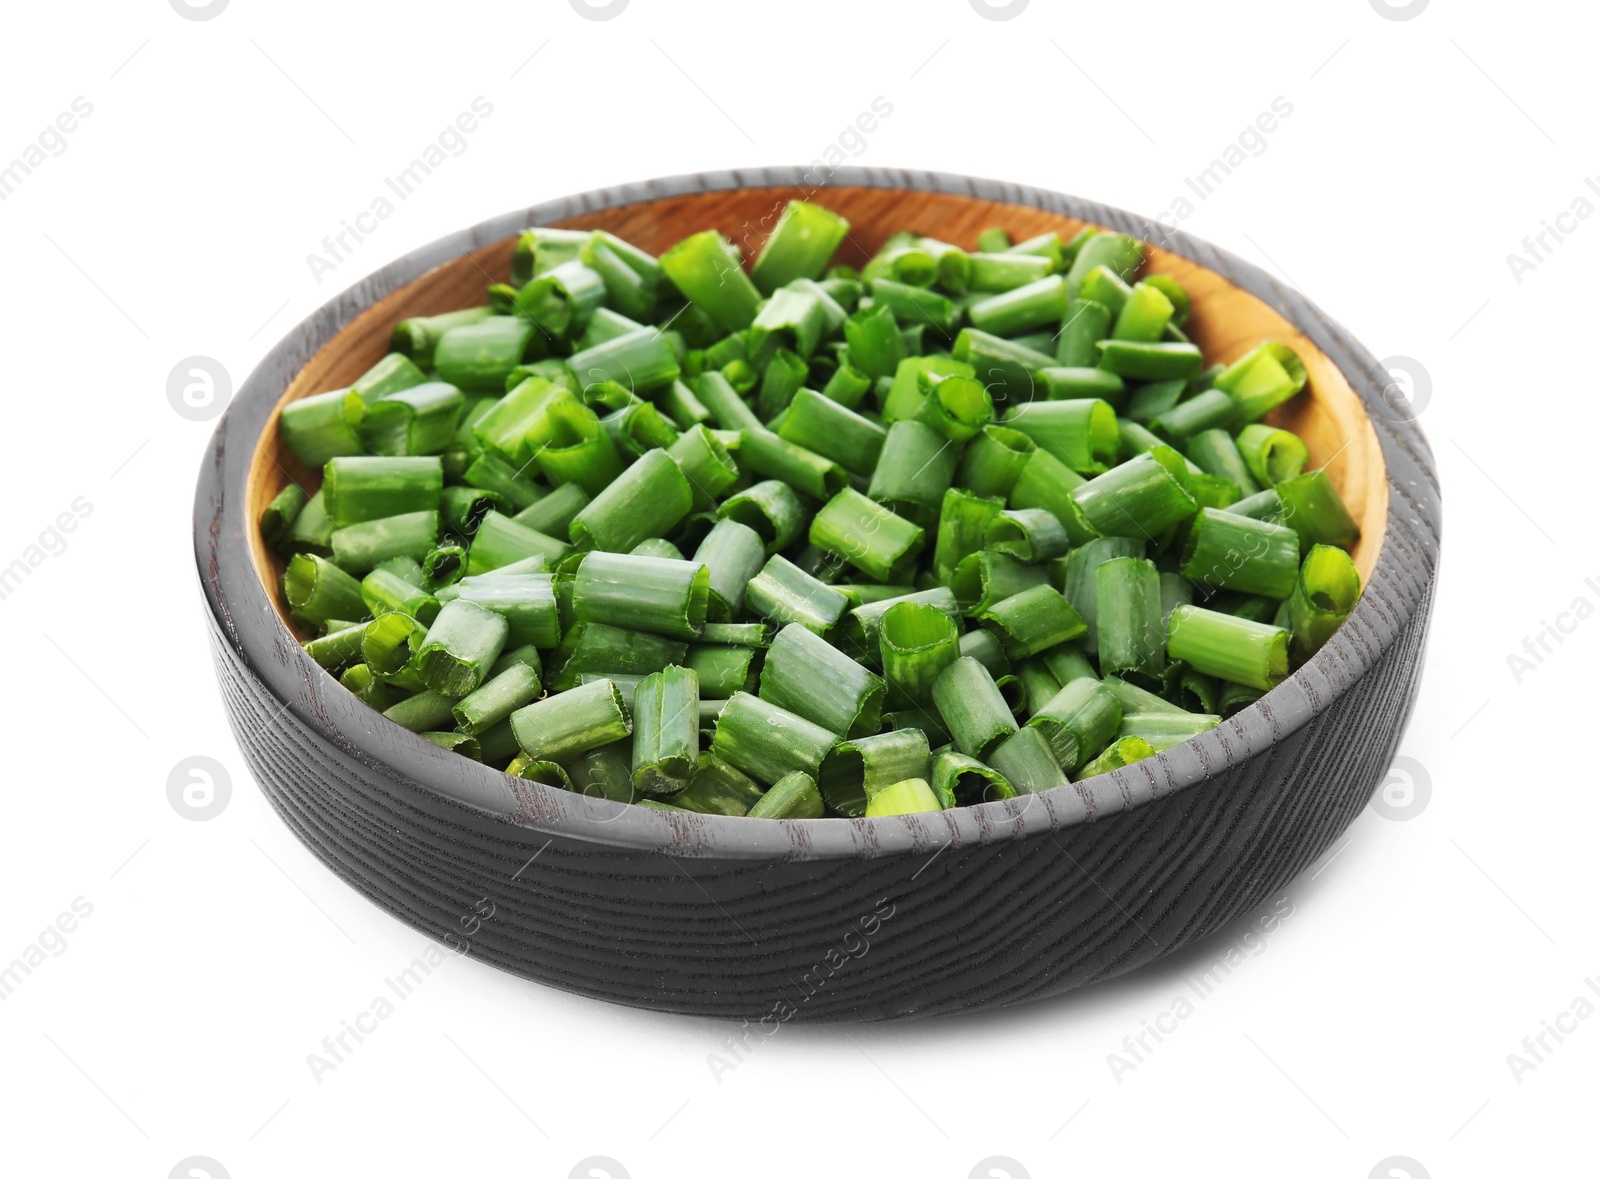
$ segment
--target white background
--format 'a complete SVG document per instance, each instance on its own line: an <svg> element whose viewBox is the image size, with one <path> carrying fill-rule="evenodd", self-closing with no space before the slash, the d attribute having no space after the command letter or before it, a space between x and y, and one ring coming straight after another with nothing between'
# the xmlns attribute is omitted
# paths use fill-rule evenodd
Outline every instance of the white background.
<svg viewBox="0 0 1600 1179"><path fill-rule="evenodd" d="M1592 33L1577 5L1434 3L1409 20L1386 19L1367 1L1029 5L1011 20L982 19L965 0L767 5L636 0L611 21L584 19L564 0L354 3L235 0L212 20L184 19L164 0L11 6L0 87L0 162L17 154L80 95L94 110L0 205L6 365L3 566L81 496L93 510L0 606L9 735L0 963L22 954L76 897L93 910L0 1005L4 1173L164 1176L185 1156L209 1156L232 1176L492 1174L565 1177L586 1156L608 1156L612 1177L894 1175L964 1179L989 1155L998 1174L1365 1176L1390 1155L1413 1177L1573 1172L1593 1113L1600 1018L1589 1018L1520 1077L1506 1061L1600 976L1592 845L1600 808L1590 765L1600 624L1585 621L1518 683L1506 658L1580 596L1600 605L1595 535L1594 285L1600 218L1583 222L1518 282L1506 257L1583 193L1596 171ZM320 1084L305 1061L426 945L329 874L280 824L244 769L213 684L190 546L192 488L212 425L182 419L166 400L167 374L188 355L216 357L239 383L274 340L342 287L422 243L505 210L592 187L698 169L812 161L879 94L894 105L854 162L935 168L1062 189L1155 216L1278 95L1294 112L1182 225L1295 283L1381 357L1413 357L1432 389L1422 415L1445 486L1446 553L1421 696L1401 750L1432 795L1408 822L1367 809L1325 859L1286 889L1292 915L1138 1066L1115 1077L1107 1056L1173 1004L1226 947L1221 938L1129 978L1004 1014L901 1026L789 1027L718 1080L708 1063L732 1028L606 1006L525 983L466 959L440 971ZM319 286L305 261L478 95L494 107L467 143ZM168 772L196 754L216 758L232 776L232 801L210 822L186 820L167 801Z"/></svg>

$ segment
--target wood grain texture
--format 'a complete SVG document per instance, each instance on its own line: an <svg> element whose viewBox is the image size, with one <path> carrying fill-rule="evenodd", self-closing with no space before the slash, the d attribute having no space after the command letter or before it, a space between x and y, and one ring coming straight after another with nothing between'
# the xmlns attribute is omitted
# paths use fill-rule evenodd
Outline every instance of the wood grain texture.
<svg viewBox="0 0 1600 1179"><path fill-rule="evenodd" d="M1209 355L1230 359L1266 335L1293 343L1307 359L1314 395L1284 419L1330 467L1362 524L1366 593L1345 628L1288 682L1213 731L1133 767L1041 795L932 815L786 822L666 814L589 799L514 779L441 750L372 713L302 654L264 583L274 569L255 539L254 510L285 477L305 477L275 452L275 415L282 401L346 384L382 353L394 318L480 301L485 274L503 275L512 234L531 223L605 226L656 250L690 230L714 225L754 253L782 202L813 188L800 168L671 178L581 195L497 218L402 258L333 300L289 334L244 384L220 423L196 493L195 538L219 681L242 750L282 818L331 869L401 920L510 972L590 996L662 1010L757 1018L779 1009L809 1019L879 1019L955 1012L1040 998L1125 972L1219 929L1273 894L1332 844L1365 803L1390 760L1414 698L1435 578L1441 514L1432 457L1415 423L1385 419L1382 366L1301 296L1239 259L1180 234L1163 233L1151 265L1196 291L1195 335ZM852 217L852 248L863 258L887 230L909 224L963 244L990 223L1024 234L1091 223L1151 238L1152 227L1121 211L1042 190L927 173L842 168L815 198ZM495 904L495 917L465 944L461 921L482 898Z"/></svg>

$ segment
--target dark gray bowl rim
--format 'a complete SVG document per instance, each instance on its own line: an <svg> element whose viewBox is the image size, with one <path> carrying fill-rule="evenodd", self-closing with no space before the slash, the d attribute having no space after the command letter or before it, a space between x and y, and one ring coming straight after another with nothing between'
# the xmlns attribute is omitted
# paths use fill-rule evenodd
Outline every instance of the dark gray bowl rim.
<svg viewBox="0 0 1600 1179"><path fill-rule="evenodd" d="M324 344L373 303L436 267L530 227L613 207L690 194L742 188L818 189L805 167L774 167L670 176L573 195L498 216L414 250L335 296L286 333L242 384L216 428L196 499L195 539L202 589L222 635L283 707L351 757L384 772L399 789L470 808L524 832L691 857L818 860L918 853L1039 836L1148 803L1203 782L1309 723L1352 687L1398 637L1432 585L1435 549L1407 544L1429 567L1401 569L1395 554L1397 529L1438 531L1437 501L1413 495L1390 476L1385 536L1372 577L1355 611L1333 640L1278 688L1214 729L1131 767L1031 796L928 814L859 819L767 820L667 813L600 800L517 779L446 751L369 710L305 654L278 616L255 570L245 533L244 484L257 440L289 382ZM823 185L931 191L1032 207L1140 236L1229 280L1275 309L1317 345L1341 371L1366 407L1390 472L1399 453L1431 472L1431 452L1415 421L1399 418L1382 394L1392 378L1371 354L1299 293L1248 262L1173 228L1110 206L1038 188L935 172L842 166Z"/></svg>

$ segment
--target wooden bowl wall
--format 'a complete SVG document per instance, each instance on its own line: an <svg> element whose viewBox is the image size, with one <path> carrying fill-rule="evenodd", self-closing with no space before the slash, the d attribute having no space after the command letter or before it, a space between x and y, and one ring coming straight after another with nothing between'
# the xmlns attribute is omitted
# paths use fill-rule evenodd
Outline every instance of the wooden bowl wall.
<svg viewBox="0 0 1600 1179"><path fill-rule="evenodd" d="M1054 193L936 174L844 169L815 194L799 168L672 178L565 199L490 221L399 260L321 308L273 350L242 387L219 426L196 496L196 549L223 693L245 756L282 818L334 871L400 918L460 949L464 917L487 898L496 916L470 939L470 953L526 977L614 1001L667 1010L756 1018L788 1003L806 1019L880 1018L959 1011L1041 997L1131 969L1217 929L1271 895L1331 844L1363 805L1388 764L1414 697L1438 554L1439 498L1430 452L1414 423L1389 420L1382 366L1301 296L1240 260L1180 234L1164 234L1147 265L1180 281L1194 298L1189 332L1211 360L1232 360L1265 337L1292 344L1309 368L1309 392L1270 418L1299 432L1345 496L1364 534L1354 553L1367 588L1354 615L1323 651L1282 686L1213 731L1133 767L1045 794L933 815L783 822L666 814L590 799L513 778L444 751L368 710L302 653L278 602L280 562L261 545L253 521L287 480L317 486L278 441L275 416L286 401L347 385L385 352L396 320L482 302L486 283L506 279L515 232L535 223L609 229L655 252L693 231L715 226L753 256L786 199L809 195L852 221L841 260L862 263L889 233L907 226L969 248L980 229L1000 224L1018 239L1051 229L1070 234L1087 222L1136 234L1149 229L1125 213Z"/></svg>

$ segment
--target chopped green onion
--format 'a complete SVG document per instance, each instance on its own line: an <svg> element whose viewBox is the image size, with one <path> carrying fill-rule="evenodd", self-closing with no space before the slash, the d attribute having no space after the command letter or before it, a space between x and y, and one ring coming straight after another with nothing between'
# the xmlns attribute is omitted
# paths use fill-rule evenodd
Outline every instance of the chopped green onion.
<svg viewBox="0 0 1600 1179"><path fill-rule="evenodd" d="M845 488L837 493L813 518L809 533L810 543L847 561L869 576L885 583L904 579L898 575L916 558L924 544L925 531L853 489Z"/></svg>
<svg viewBox="0 0 1600 1179"><path fill-rule="evenodd" d="M904 727L873 736L839 742L827 752L816 779L829 808L850 818L865 814L869 796L909 777L925 777L928 773L930 750L928 736L918 727Z"/></svg>
<svg viewBox="0 0 1600 1179"><path fill-rule="evenodd" d="M771 785L790 772L801 771L814 777L818 775L823 758L838 739L837 734L805 718L751 694L740 692L730 697L718 718L711 749L713 754L760 782Z"/></svg>
<svg viewBox="0 0 1600 1179"><path fill-rule="evenodd" d="M881 662L893 702L899 706L916 707L931 703L933 685L942 671L959 657L959 629L949 613L934 605L902 599L883 612L878 628Z"/></svg>
<svg viewBox="0 0 1600 1179"><path fill-rule="evenodd" d="M673 794L687 786L699 760L698 712L699 682L695 671L679 667L668 667L643 679L636 687L631 708L633 724L632 783L639 792L651 795Z"/></svg>
<svg viewBox="0 0 1600 1179"><path fill-rule="evenodd" d="M970 756L984 760L1001 741L1017 731L1016 721L989 671L974 658L963 656L948 666L936 680L933 690L934 702L958 749Z"/></svg>
<svg viewBox="0 0 1600 1179"><path fill-rule="evenodd" d="M776 819L804 819L821 818L824 813L824 802L813 776L796 770L779 779L747 812L748 817Z"/></svg>
<svg viewBox="0 0 1600 1179"><path fill-rule="evenodd" d="M564 763L583 753L631 736L632 727L616 685L603 679L551 695L514 711L509 718L519 746L529 759Z"/></svg>
<svg viewBox="0 0 1600 1179"><path fill-rule="evenodd" d="M1294 590L1288 600L1288 623L1292 635L1291 652L1297 664L1307 661L1343 623L1355 606L1361 591L1359 575L1350 556L1341 549L1315 543L1310 549L1299 571Z"/></svg>
<svg viewBox="0 0 1600 1179"><path fill-rule="evenodd" d="M1288 675L1288 632L1284 629L1192 606L1174 607L1168 621L1168 656L1183 661L1202 673L1230 682L1269 691Z"/></svg>
<svg viewBox="0 0 1600 1179"><path fill-rule="evenodd" d="M572 592L573 614L580 621L618 625L683 639L697 637L706 622L709 597L709 571L704 564L682 560L598 551L585 554L575 573Z"/></svg>
<svg viewBox="0 0 1600 1179"><path fill-rule="evenodd" d="M1038 728L1024 727L996 746L988 759L1018 794L1032 794L1068 783L1067 775L1057 760L1048 741Z"/></svg>
<svg viewBox="0 0 1600 1179"><path fill-rule="evenodd" d="M802 624L790 623L782 628L766 653L760 680L760 698L847 737L865 736L877 732L885 693L885 682Z"/></svg>
<svg viewBox="0 0 1600 1179"><path fill-rule="evenodd" d="M745 611L777 624L799 623L821 636L835 625L849 604L849 599L841 592L811 576L780 555L773 555L747 586L745 596Z"/></svg>

